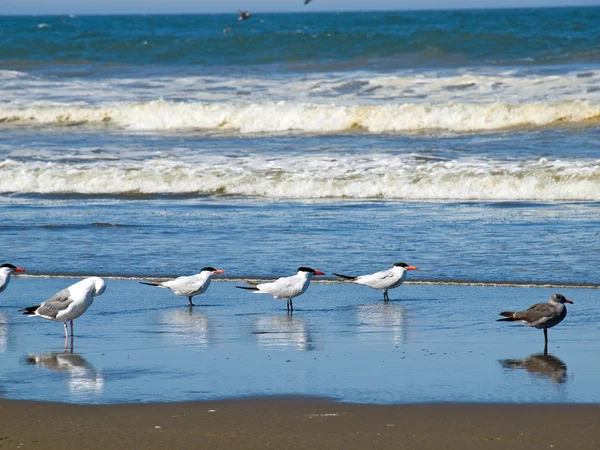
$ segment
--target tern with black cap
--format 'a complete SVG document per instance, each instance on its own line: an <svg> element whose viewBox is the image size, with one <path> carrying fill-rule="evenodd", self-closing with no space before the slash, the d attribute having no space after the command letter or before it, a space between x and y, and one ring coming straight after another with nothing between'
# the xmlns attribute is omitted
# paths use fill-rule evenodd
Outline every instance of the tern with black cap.
<svg viewBox="0 0 600 450"><path fill-rule="evenodd" d="M272 282L264 283L256 283L245 281L253 286L248 287L242 286L235 286L238 288L252 291L258 294L269 294L278 299L283 299L287 300L287 311L293 311L293 304L292 299L303 294L307 289L313 276L318 275L325 275L325 273L308 267L300 267L294 276L280 278Z"/></svg>
<svg viewBox="0 0 600 450"><path fill-rule="evenodd" d="M373 289L382 290L384 294L384 300L389 301L388 290L399 287L405 280L407 271L418 270L418 268L402 262L397 262L390 269L367 275L357 276L351 276L334 273L332 274L356 284L368 286Z"/></svg>
<svg viewBox="0 0 600 450"><path fill-rule="evenodd" d="M139 282L142 284L169 289L176 295L188 297L189 302L191 306L195 306L193 302L193 298L194 296L203 294L208 288L214 275L226 273L225 271L211 267L204 267L198 274L190 276L184 276L171 280L163 282L157 282L145 281Z"/></svg>

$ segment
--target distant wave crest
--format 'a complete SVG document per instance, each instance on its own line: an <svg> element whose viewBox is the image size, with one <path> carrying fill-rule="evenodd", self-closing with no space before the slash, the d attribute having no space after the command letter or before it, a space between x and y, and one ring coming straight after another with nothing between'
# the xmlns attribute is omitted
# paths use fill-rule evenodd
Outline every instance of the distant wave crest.
<svg viewBox="0 0 600 450"><path fill-rule="evenodd" d="M600 201L600 161L551 161L505 162L458 160L453 161L425 160L417 157L382 154L365 156L338 156L320 155L282 157L278 159L256 156L246 158L210 157L202 158L202 162L190 163L156 160L138 163L98 162L74 165L55 163L5 161L0 163L0 193L43 194L117 195L122 196L157 195L223 195L252 197L306 199L336 198L363 199L371 198L421 200L529 200L550 201L563 200Z"/></svg>
<svg viewBox="0 0 600 450"><path fill-rule="evenodd" d="M600 118L600 104L583 101L569 101L554 103L509 104L505 103L481 104L448 103L444 104L388 104L372 106L344 106L275 102L247 104L191 103L158 100L153 102L131 103L97 106L68 104L60 105L39 105L23 107L0 107L0 122L22 122L49 125L105 124L127 129L152 132L166 130L198 130L249 133L324 133L347 132L395 133L439 130L457 133L491 131L517 127L540 127L561 124L576 124Z"/></svg>

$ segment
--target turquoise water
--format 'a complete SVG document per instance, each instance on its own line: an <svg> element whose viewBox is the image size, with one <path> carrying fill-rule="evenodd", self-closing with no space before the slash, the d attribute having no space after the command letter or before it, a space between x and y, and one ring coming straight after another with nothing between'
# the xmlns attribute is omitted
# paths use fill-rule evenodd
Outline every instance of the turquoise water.
<svg viewBox="0 0 600 450"><path fill-rule="evenodd" d="M235 14L131 16L67 16L3 17L0 21L2 28L3 65L17 70L21 67L46 72L76 71L75 65L83 66L81 70L103 67L105 71L119 73L122 67L151 66L150 71L169 73L169 68L182 67L193 72L222 74L223 68L263 72L359 70L435 69L452 67L501 66L542 66L562 64L596 64L600 55L600 8L554 8L550 9L338 13L300 14L259 14L240 24Z"/></svg>

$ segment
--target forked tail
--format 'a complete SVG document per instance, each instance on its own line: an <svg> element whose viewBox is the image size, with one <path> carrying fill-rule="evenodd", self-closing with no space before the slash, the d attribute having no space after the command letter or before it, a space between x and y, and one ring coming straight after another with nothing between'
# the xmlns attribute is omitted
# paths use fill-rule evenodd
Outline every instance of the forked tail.
<svg viewBox="0 0 600 450"><path fill-rule="evenodd" d="M253 286L248 287L244 286L234 286L237 288L247 290L255 291L259 291L259 289L257 287Z"/></svg>
<svg viewBox="0 0 600 450"><path fill-rule="evenodd" d="M152 286L156 286L160 287L160 284L159 283L151 282L140 281L140 284L148 285Z"/></svg>
<svg viewBox="0 0 600 450"><path fill-rule="evenodd" d="M502 319L498 319L497 321L516 321L521 320L515 317L516 313L514 312L501 312L500 315L506 317Z"/></svg>
<svg viewBox="0 0 600 450"><path fill-rule="evenodd" d="M23 312L24 315L29 315L27 316L34 315L37 310L41 305L36 305L34 306L23 308L18 310L19 312Z"/></svg>
<svg viewBox="0 0 600 450"><path fill-rule="evenodd" d="M341 274L335 273L332 274L338 277L350 280L354 280L358 277L353 276L349 276Z"/></svg>

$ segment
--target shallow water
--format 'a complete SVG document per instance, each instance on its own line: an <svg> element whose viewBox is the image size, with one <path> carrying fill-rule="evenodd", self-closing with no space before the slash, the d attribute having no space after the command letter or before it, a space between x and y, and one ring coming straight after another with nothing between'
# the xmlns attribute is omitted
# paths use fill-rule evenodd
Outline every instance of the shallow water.
<svg viewBox="0 0 600 450"><path fill-rule="evenodd" d="M596 255L600 252L598 203L484 203L478 202L454 203L370 201L300 202L273 202L234 198L126 200L114 199L49 199L10 197L0 201L6 220L0 228L0 244L4 259L35 273L50 274L100 274L149 276L158 275L177 276L191 274L208 265L225 270L228 277L272 277L289 275L302 265L325 271L357 275L387 269L397 260L418 266L420 270L410 273L409 280L448 280L498 282L532 282L598 284Z"/></svg>
<svg viewBox="0 0 600 450"><path fill-rule="evenodd" d="M234 289L233 282L213 283L205 295L196 299L199 305L190 310L186 299L127 280L108 280L106 294L97 298L86 314L76 321L73 348L64 339L62 324L21 316L15 309L38 301L76 280L65 279L16 279L2 296L0 332L0 387L5 398L94 403L153 402L211 399L261 395L317 395L350 402L383 403L442 402L568 402L587 403L600 401L597 379L599 347L594 319L599 313L596 290L566 288L560 291L574 301L564 322L550 331L549 358L535 356L543 351L543 333L526 326L495 322L499 311L526 307L535 302L545 300L554 290L534 288L405 285L391 292L392 302L382 303L381 293L361 286L315 283L295 303L295 313L287 315L284 302Z"/></svg>

